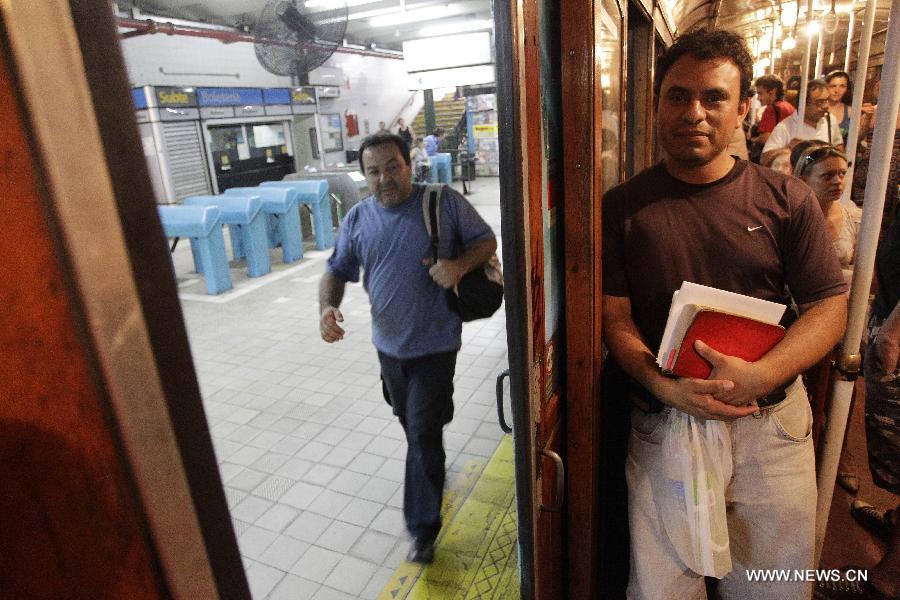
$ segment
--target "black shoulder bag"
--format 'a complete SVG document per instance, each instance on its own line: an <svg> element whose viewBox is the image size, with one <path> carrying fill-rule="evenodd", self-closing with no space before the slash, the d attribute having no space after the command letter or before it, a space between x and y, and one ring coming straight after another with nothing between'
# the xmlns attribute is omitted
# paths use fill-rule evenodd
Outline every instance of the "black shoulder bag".
<svg viewBox="0 0 900 600"><path fill-rule="evenodd" d="M451 306L456 310L464 322L490 317L497 311L503 300L503 278L498 257L495 253L487 262L466 274L452 290L447 290ZM437 262L440 237L439 207L442 185L429 185L426 189L423 205L424 219L431 243L433 261Z"/></svg>

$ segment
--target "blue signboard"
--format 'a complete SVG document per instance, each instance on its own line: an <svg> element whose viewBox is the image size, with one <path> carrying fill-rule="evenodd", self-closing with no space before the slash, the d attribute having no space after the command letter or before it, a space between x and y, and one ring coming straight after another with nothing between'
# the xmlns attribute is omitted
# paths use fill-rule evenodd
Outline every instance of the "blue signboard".
<svg viewBox="0 0 900 600"><path fill-rule="evenodd" d="M263 104L263 97L262 90L258 88L197 88L197 92L198 102L200 106L234 106L257 105Z"/></svg>
<svg viewBox="0 0 900 600"><path fill-rule="evenodd" d="M269 88L267 89L263 89L263 98L266 105L280 105L291 104L291 91L286 88Z"/></svg>
<svg viewBox="0 0 900 600"><path fill-rule="evenodd" d="M131 90L132 96L132 101L135 109L139 110L148 109L148 104L145 93L143 88L134 88Z"/></svg>

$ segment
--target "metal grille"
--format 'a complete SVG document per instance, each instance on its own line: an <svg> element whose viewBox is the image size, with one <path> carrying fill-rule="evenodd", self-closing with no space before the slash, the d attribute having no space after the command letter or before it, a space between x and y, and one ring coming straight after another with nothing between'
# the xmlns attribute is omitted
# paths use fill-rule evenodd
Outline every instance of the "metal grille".
<svg viewBox="0 0 900 600"><path fill-rule="evenodd" d="M172 122L163 124L163 132L170 176L177 202L188 196L211 194L211 187L198 122Z"/></svg>

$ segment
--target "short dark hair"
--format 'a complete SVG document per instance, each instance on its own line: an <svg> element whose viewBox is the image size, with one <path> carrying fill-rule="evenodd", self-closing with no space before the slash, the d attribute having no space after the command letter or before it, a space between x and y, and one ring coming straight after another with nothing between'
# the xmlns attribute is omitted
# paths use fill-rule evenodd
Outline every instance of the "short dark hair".
<svg viewBox="0 0 900 600"><path fill-rule="evenodd" d="M827 89L828 86L826 81L820 78L816 78L808 81L806 90L807 90L806 101L808 104L811 100L812 93L820 89Z"/></svg>
<svg viewBox="0 0 900 600"><path fill-rule="evenodd" d="M840 101L848 105L852 103L853 85L850 76L847 72L840 70L834 70L825 75L825 80L829 85L833 79L839 77L843 77L847 82L847 88Z"/></svg>
<svg viewBox="0 0 900 600"><path fill-rule="evenodd" d="M678 59L687 54L701 60L724 58L733 62L740 70L740 101L752 97L753 59L743 38L732 32L724 30L712 30L701 28L679 36L671 47L658 59L654 87L655 97L658 98L664 78L670 68Z"/></svg>
<svg viewBox="0 0 900 600"><path fill-rule="evenodd" d="M443 127L438 127L434 130L433 134L434 136L439 137L443 135L445 131Z"/></svg>
<svg viewBox="0 0 900 600"><path fill-rule="evenodd" d="M365 172L363 157L364 151L368 148L388 144L394 144L398 149L406 162L407 166L411 165L410 152L409 146L405 140L398 135L389 133L377 133L368 136L364 139L358 151L358 159L361 171Z"/></svg>
<svg viewBox="0 0 900 600"><path fill-rule="evenodd" d="M774 89L776 92L776 100L782 100L784 97L784 86L780 77L770 74L758 77L754 82L754 86L760 86L765 88L770 91Z"/></svg>

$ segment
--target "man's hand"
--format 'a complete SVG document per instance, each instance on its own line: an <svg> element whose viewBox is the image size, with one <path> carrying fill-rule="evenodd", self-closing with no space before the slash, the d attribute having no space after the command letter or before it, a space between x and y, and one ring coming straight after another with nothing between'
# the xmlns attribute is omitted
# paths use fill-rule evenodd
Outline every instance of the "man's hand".
<svg viewBox="0 0 900 600"><path fill-rule="evenodd" d="M900 368L900 303L894 309L891 314L883 323L875 339L874 352L875 363L885 376L893 376Z"/></svg>
<svg viewBox="0 0 900 600"><path fill-rule="evenodd" d="M343 339L346 331L337 324L344 321L344 319L340 310L334 307L327 307L321 311L320 320L320 333L323 340L330 343Z"/></svg>
<svg viewBox="0 0 900 600"><path fill-rule="evenodd" d="M429 269L429 274L436 283L443 288L447 289L451 289L455 287L466 273L464 269L457 260L449 259L438 259L437 263L433 264Z"/></svg>
<svg viewBox="0 0 900 600"><path fill-rule="evenodd" d="M692 416L703 419L722 420L732 420L754 414L758 409L754 406L735 406L719 400L717 396L727 393L735 387L733 382L721 379L709 379L679 378L677 379L666 379L665 385L657 391L657 395L664 403Z"/></svg>
<svg viewBox="0 0 900 600"><path fill-rule="evenodd" d="M735 406L746 406L755 400L767 395L777 386L778 382L770 381L766 373L762 372L757 363L748 362L739 358L722 354L698 339L694 346L699 355L711 363L713 368L709 379L727 380L733 383L733 387L716 395L717 399L725 403Z"/></svg>

